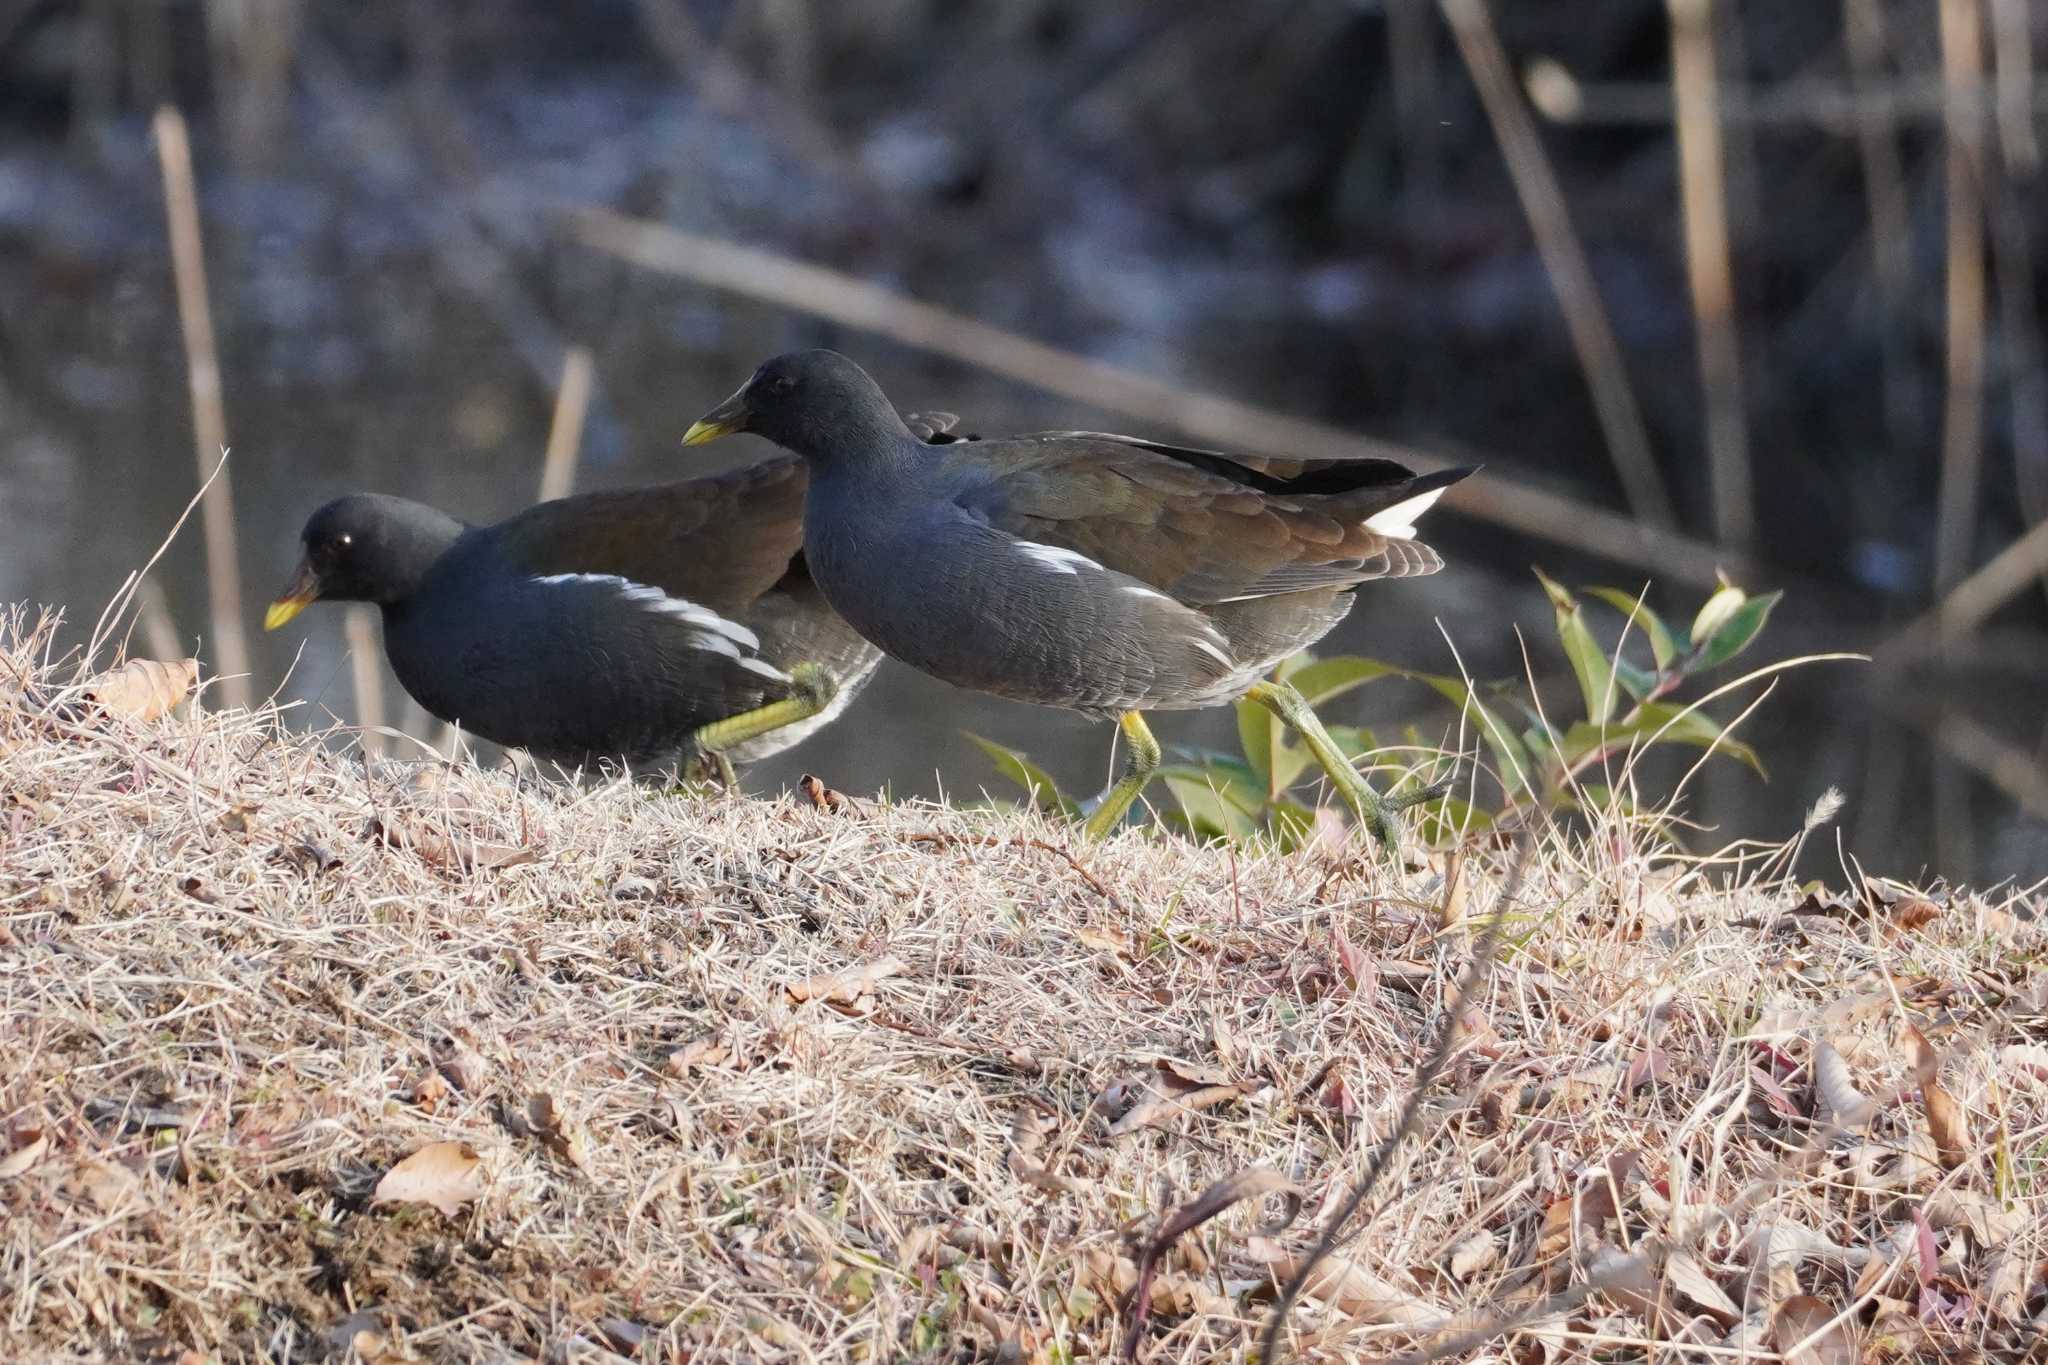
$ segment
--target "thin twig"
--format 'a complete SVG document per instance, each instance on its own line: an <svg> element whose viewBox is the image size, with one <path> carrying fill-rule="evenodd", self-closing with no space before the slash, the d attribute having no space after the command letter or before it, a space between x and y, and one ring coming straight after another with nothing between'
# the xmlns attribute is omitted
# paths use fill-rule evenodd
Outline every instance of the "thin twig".
<svg viewBox="0 0 2048 1365"><path fill-rule="evenodd" d="M1441 6L1476 86L1559 303L1613 461L1631 509L1643 520L1663 528L1676 524L1670 497L1655 462L1648 435L1616 340L1558 182L1515 80L1483 0L1441 0Z"/></svg>
<svg viewBox="0 0 2048 1365"><path fill-rule="evenodd" d="M1716 535L1726 544L1747 544L1755 538L1755 515L1746 440L1725 189L1725 162L1720 122L1711 0L1668 0L1672 38L1672 73L1688 275L1694 314L1699 369L1706 410L1706 436Z"/></svg>
<svg viewBox="0 0 2048 1365"><path fill-rule="evenodd" d="M218 355L209 305L190 147L185 122L176 108L167 104L157 111L154 126L160 161L178 307L187 362L199 476L203 479L227 450ZM246 707L250 700L250 662L242 618L242 599L230 477L221 466L202 499L202 524L205 542L212 635L220 687L229 706Z"/></svg>
<svg viewBox="0 0 2048 1365"><path fill-rule="evenodd" d="M585 346L573 345L566 349L549 432L538 500L549 501L568 496L574 485L578 454L592 387L593 363L591 352Z"/></svg>
<svg viewBox="0 0 2048 1365"><path fill-rule="evenodd" d="M1439 455L1171 383L1074 354L816 264L587 207L573 213L573 231L584 244L649 268L816 316L954 358L1090 405L1184 431L1198 439L1240 449L1287 452L1305 459L1392 458L1427 473L1454 463ZM1689 537L1645 526L1628 517L1534 484L1486 470L1448 490L1444 503L1469 516L1553 543L1695 584L1713 583L1719 566L1738 576L1754 566Z"/></svg>
<svg viewBox="0 0 2048 1365"><path fill-rule="evenodd" d="M1314 1249L1300 1262L1282 1290L1262 1337L1259 1360L1270 1363L1279 1361L1279 1338L1287 1317L1316 1270L1346 1238L1345 1229L1391 1164L1396 1151L1417 1123L1427 1095L1448 1060L1468 1004L1490 969L1507 908L1517 896L1533 845L1531 826L1525 821L1517 832L1515 851L1508 875L1445 1009L1437 1040L1418 1066L1408 1096L1393 1132L1380 1144L1365 1173L1328 1221Z"/></svg>
<svg viewBox="0 0 2048 1365"><path fill-rule="evenodd" d="M1982 405L1985 305L1985 259L1980 196L1983 165L1982 26L1978 0L1940 0L1940 31L1944 78L1950 94L1947 122L1947 287L1946 291L1947 389L1943 423L1942 468L1936 538L1935 589L1944 593L1968 573L1977 519L1982 445Z"/></svg>

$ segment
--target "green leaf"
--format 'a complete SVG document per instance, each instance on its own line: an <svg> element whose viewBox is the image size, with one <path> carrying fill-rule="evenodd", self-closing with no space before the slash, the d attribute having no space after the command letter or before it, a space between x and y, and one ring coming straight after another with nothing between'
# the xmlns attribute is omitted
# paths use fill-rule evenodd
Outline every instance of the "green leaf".
<svg viewBox="0 0 2048 1365"><path fill-rule="evenodd" d="M1354 761L1368 754L1378 747L1373 731L1369 728L1339 724L1325 726L1326 731L1344 755ZM1303 751L1304 765L1312 759Z"/></svg>
<svg viewBox="0 0 2048 1365"><path fill-rule="evenodd" d="M1652 743L1678 743L1701 747L1713 746L1763 775L1764 771L1753 747L1723 735L1721 726L1701 711L1685 713L1683 707L1659 701L1643 705L1626 720L1601 727L1582 722L1571 727L1559 744L1567 768L1603 749L1622 749L1630 746L1647 747Z"/></svg>
<svg viewBox="0 0 2048 1365"><path fill-rule="evenodd" d="M1688 671L1705 671L1731 659L1749 645L1761 631L1773 609L1783 595L1781 591L1750 598L1738 605L1718 626L1688 664Z"/></svg>
<svg viewBox="0 0 2048 1365"><path fill-rule="evenodd" d="M1272 782L1277 747L1281 744L1282 729L1273 713L1264 706L1248 699L1241 699L1234 704L1240 745L1245 759L1269 795L1276 795L1281 788Z"/></svg>
<svg viewBox="0 0 2048 1365"><path fill-rule="evenodd" d="M1690 633L1690 643L1696 649L1716 631L1747 599L1747 594L1740 588L1723 580L1722 584L1701 607L1693 622Z"/></svg>
<svg viewBox="0 0 2048 1365"><path fill-rule="evenodd" d="M1424 842L1433 846L1441 846L1469 833L1479 833L1493 828L1495 822L1489 814L1459 798L1447 796L1438 800L1426 803L1408 815Z"/></svg>
<svg viewBox="0 0 2048 1365"><path fill-rule="evenodd" d="M1526 749L1497 713L1485 706L1459 677L1418 673L1410 675L1473 714L1479 735L1491 754L1502 786L1510 798L1528 790L1536 769Z"/></svg>
<svg viewBox="0 0 2048 1365"><path fill-rule="evenodd" d="M1588 587L1586 591L1619 610L1647 637L1659 670L1669 669L1678 655L1676 642L1669 628L1658 614L1635 596L1610 587Z"/></svg>
<svg viewBox="0 0 2048 1365"><path fill-rule="evenodd" d="M1266 793L1250 766L1233 759L1205 758L1198 762L1165 764L1154 773L1160 780L1171 779L1194 783L1209 788L1250 816L1257 816L1267 805Z"/></svg>
<svg viewBox="0 0 2048 1365"><path fill-rule="evenodd" d="M1637 667L1624 659L1617 658L1614 663L1616 681L1637 703L1646 700L1659 684L1657 675Z"/></svg>
<svg viewBox="0 0 2048 1365"><path fill-rule="evenodd" d="M1180 775L1168 775L1163 780L1178 802L1182 813L1192 830L1207 837L1220 837L1234 842L1248 839L1257 829L1250 815L1208 782Z"/></svg>
<svg viewBox="0 0 2048 1365"><path fill-rule="evenodd" d="M1315 661L1290 673L1286 678L1312 706L1318 706L1371 681L1401 672L1395 666L1375 660L1356 656L1340 656Z"/></svg>
<svg viewBox="0 0 2048 1365"><path fill-rule="evenodd" d="M1026 791L1035 805L1044 810L1056 811L1071 819L1079 815L1079 805L1062 793L1050 775L1021 752L1013 750L970 732L962 733L984 751L1003 775Z"/></svg>
<svg viewBox="0 0 2048 1365"><path fill-rule="evenodd" d="M1570 592L1538 570L1536 574L1553 606L1559 638L1581 689L1586 718L1596 724L1610 719L1618 695L1608 654L1595 638L1586 623L1580 605Z"/></svg>

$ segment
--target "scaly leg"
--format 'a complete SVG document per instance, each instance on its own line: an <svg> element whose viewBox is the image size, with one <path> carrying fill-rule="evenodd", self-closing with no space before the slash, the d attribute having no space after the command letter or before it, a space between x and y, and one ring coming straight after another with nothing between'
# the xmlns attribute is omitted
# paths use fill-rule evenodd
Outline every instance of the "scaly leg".
<svg viewBox="0 0 2048 1365"><path fill-rule="evenodd" d="M1386 856L1394 856L1401 833L1397 812L1441 794L1443 788L1433 788L1396 800L1380 797L1353 767L1298 690L1286 682L1262 681L1247 691L1246 696L1266 707L1299 735L1353 811L1361 825L1371 832Z"/></svg>
<svg viewBox="0 0 2048 1365"><path fill-rule="evenodd" d="M1104 837L1121 823L1130 806L1137 800L1162 760L1161 749L1140 712L1130 710L1119 717L1118 724L1130 746L1131 753L1126 773L1104 796L1100 804L1083 826L1084 837L1092 840Z"/></svg>
<svg viewBox="0 0 2048 1365"><path fill-rule="evenodd" d="M736 779L727 751L779 729L814 717L829 706L839 690L836 681L824 667L813 663L800 663L787 670L795 688L792 696L701 726L692 737L698 755L691 767L706 766L729 788Z"/></svg>

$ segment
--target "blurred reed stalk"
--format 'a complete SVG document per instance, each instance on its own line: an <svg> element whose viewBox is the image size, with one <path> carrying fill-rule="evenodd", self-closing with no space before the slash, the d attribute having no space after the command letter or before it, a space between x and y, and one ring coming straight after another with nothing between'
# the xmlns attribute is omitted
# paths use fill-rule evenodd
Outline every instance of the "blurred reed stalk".
<svg viewBox="0 0 2048 1365"><path fill-rule="evenodd" d="M570 230L580 243L642 266L943 355L1061 396L1225 446L1254 451L1283 450L1304 459L1392 458L1422 472L1441 470L1452 462L1441 455L1205 391L1194 390L1052 346L820 265L587 206L573 212ZM1713 584L1720 566L1739 577L1755 568L1748 560L1677 532L1657 530L1611 509L1488 469L1450 488L1443 503L1469 517L1617 563L1643 567L1685 584Z"/></svg>
<svg viewBox="0 0 2048 1365"><path fill-rule="evenodd" d="M594 366L591 353L585 346L573 345L565 350L561 380L556 394L537 500L548 501L568 496L574 486L581 440L591 395Z"/></svg>
<svg viewBox="0 0 2048 1365"><path fill-rule="evenodd" d="M160 106L153 122L161 166L179 316L187 362L198 471L205 480L215 461L224 461L227 449L218 355L210 310L189 141L185 121L174 106ZM251 668L243 621L243 607L230 478L224 463L202 497L201 509L217 682L227 706L244 708L250 703Z"/></svg>
<svg viewBox="0 0 2048 1365"><path fill-rule="evenodd" d="M1706 413L1706 437L1716 536L1725 544L1747 545L1755 538L1755 520L1745 425L1726 198L1726 165L1721 125L1711 0L1669 0L1674 105L1689 286L1693 303L1698 360Z"/></svg>
<svg viewBox="0 0 2048 1365"><path fill-rule="evenodd" d="M1936 531L1935 590L1944 594L1968 572L1977 516L1981 467L1985 305L1985 268L1981 192L1984 169L1983 36L1979 0L1941 0L1939 24L1944 82L1948 90L1946 175L1947 265L1946 310L1947 356L1940 491Z"/></svg>
<svg viewBox="0 0 2048 1365"><path fill-rule="evenodd" d="M1661 529L1676 525L1672 503L1651 450L1648 434L1618 346L1562 193L1483 0L1440 0L1441 7L1479 94L1562 312L1628 505L1637 518Z"/></svg>
<svg viewBox="0 0 2048 1365"><path fill-rule="evenodd" d="M349 604L344 608L343 629L349 659L354 696L359 748L368 757L375 758L384 755L385 700L383 682L378 666L377 642L371 618L373 608L363 604Z"/></svg>
<svg viewBox="0 0 2048 1365"><path fill-rule="evenodd" d="M1899 149L1891 122L1872 117L1859 117L1855 125L1870 222L1872 254L1881 312L1881 363L1887 430L1902 447L1909 442L1912 423L1910 381L1912 363L1908 311L1911 288L1910 231L1907 193ZM1885 25L1881 0L1843 0L1844 37L1853 91L1858 99L1880 95L1884 87Z"/></svg>
<svg viewBox="0 0 2048 1365"><path fill-rule="evenodd" d="M186 656L165 592L154 579L144 578L139 582L136 592L137 608L136 625L141 631L147 657L162 661L174 661Z"/></svg>

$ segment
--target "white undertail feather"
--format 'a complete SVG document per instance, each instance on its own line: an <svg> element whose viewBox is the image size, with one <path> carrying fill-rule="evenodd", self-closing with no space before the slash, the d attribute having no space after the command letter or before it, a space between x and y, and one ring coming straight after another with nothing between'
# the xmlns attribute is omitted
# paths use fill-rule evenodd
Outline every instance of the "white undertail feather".
<svg viewBox="0 0 2048 1365"><path fill-rule="evenodd" d="M1091 558L1068 549L1019 539L1014 542L1019 550L1041 566L1059 574L1076 575L1084 568L1101 571L1102 566Z"/></svg>
<svg viewBox="0 0 2048 1365"><path fill-rule="evenodd" d="M786 674L753 655L760 647L759 637L751 630L702 605L669 595L662 589L610 574L567 573L535 577L532 582L549 585L581 584L610 586L622 597L655 613L671 617L691 627L690 638L694 646L734 659L744 668L776 681L788 682Z"/></svg>
<svg viewBox="0 0 2048 1365"><path fill-rule="evenodd" d="M1363 524L1367 530L1387 537L1404 540L1413 538L1416 532L1415 523L1423 513L1430 509L1442 495L1446 489L1437 488L1402 501L1380 511L1365 520Z"/></svg>

